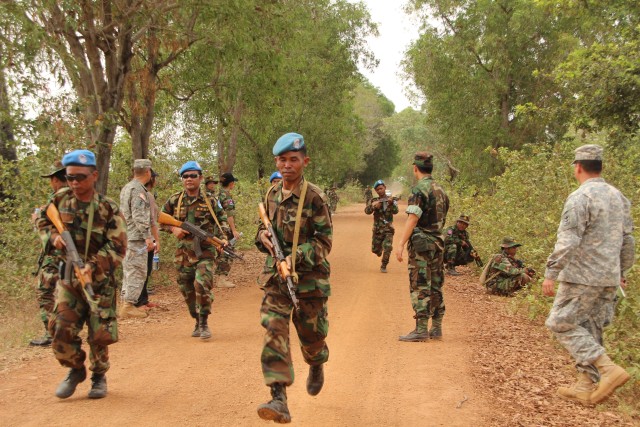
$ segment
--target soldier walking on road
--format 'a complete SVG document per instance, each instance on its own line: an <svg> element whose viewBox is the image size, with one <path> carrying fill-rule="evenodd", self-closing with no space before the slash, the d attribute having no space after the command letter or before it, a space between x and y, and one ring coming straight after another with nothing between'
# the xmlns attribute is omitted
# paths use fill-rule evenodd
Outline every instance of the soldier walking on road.
<svg viewBox="0 0 640 427"><path fill-rule="evenodd" d="M59 264L61 260L62 252L54 247L52 245L48 237L43 243L43 247L38 264L38 269L35 273L38 277L37 299L40 309L41 319L44 325L45 332L43 337L32 339L29 344L32 346L50 346L52 339L49 329L49 319L53 310L55 299L54 290L59 277ZM41 175L42 178L49 178L49 183L52 191L51 197L61 190L67 188L66 173L66 169L61 162L57 161L48 175ZM41 214L32 213L32 221L35 223ZM41 212L45 208L39 208Z"/></svg>
<svg viewBox="0 0 640 427"><path fill-rule="evenodd" d="M374 185L374 189L379 196L371 199L365 208L365 213L369 215L373 214L374 218L372 240L372 252L379 257L382 256L382 261L380 269L381 273L387 273L386 269L392 252L393 237L395 232L393 225L393 216L399 212L397 201L391 198L386 195L386 186L382 180L377 180Z"/></svg>
<svg viewBox="0 0 640 427"><path fill-rule="evenodd" d="M175 258L175 262L178 272L177 282L188 308L190 314L195 320L195 328L190 336L208 340L212 335L208 325L208 318L211 312L211 307L214 297L212 291L216 261L220 255L214 245L204 241L196 242L191 234L182 228L170 225L162 224L161 230L172 233L178 240ZM184 190L174 194L169 198L163 207L162 211L183 222L188 222L221 239L225 240L229 230L224 211L218 201L199 187L202 181L202 169L196 161L187 161L179 171ZM201 254L196 253L198 243L200 244Z"/></svg>
<svg viewBox="0 0 640 427"><path fill-rule="evenodd" d="M635 248L630 202L619 190L605 182L601 176L603 148L598 145L585 145L575 149L574 176L581 186L566 199L557 234L557 239L553 253L549 256L542 286L545 296L555 295L555 280L560 282L557 294L546 325L576 361L578 376L575 386L558 388L559 397L588 405L603 402L619 387L627 382L630 376L623 368L612 362L603 346L603 328L611 322L613 318L617 288L626 286L625 273L634 264Z"/></svg>
<svg viewBox="0 0 640 427"><path fill-rule="evenodd" d="M60 364L71 368L67 377L57 388L55 396L66 399L74 393L77 385L87 379L84 363L87 354L81 348L82 339L78 336L86 322L88 329L87 341L90 348L90 368L93 373L89 398L104 398L107 393L106 373L109 367L108 345L117 342L116 295L118 290L114 272L125 256L127 242L125 221L114 201L98 193L93 189L98 177L94 153L87 150L76 150L63 156L62 162L66 169L66 177L71 188L58 191L50 202L59 212L61 218L84 261L83 276L91 277L91 286L96 299L91 298L83 288L75 274L71 273L57 281L55 306L51 321L53 336L52 348ZM54 247L64 251L66 245L61 235L43 210L37 225L43 240L49 239Z"/></svg>
<svg viewBox="0 0 640 427"><path fill-rule="evenodd" d="M143 290L147 275L148 254L155 250L155 241L152 231L154 221L151 214L151 200L152 196L144 185L151 180L151 161L147 159L135 159L133 168L134 178L122 188L120 195L120 206L127 225L127 253L123 263L123 304L119 313L120 318L128 317L139 318L147 317L148 313L136 305Z"/></svg>
<svg viewBox="0 0 640 427"><path fill-rule="evenodd" d="M293 303L287 287L278 274L271 241L264 225L260 226L256 238L256 245L259 250L268 254L260 282L265 293L261 308L261 322L266 331L261 360L265 382L271 389L272 400L257 407L260 418L287 424L291 419L287 405L286 387L291 385L294 380L289 337L289 321L292 320L298 335L304 360L310 367L306 385L309 395L317 395L321 390L324 380L323 364L328 360L329 351L325 340L328 332L327 301L330 294L330 266L327 258L332 246L332 224L326 195L316 186L308 182L302 174L309 162L303 137L296 133L287 133L277 140L273 150L277 167L283 176L283 182L270 188L266 196L265 209L295 278L297 273L297 295L301 312L293 311ZM302 221L294 220L298 215Z"/></svg>
<svg viewBox="0 0 640 427"><path fill-rule="evenodd" d="M406 335L398 337L400 341L415 342L442 338L442 322L445 311L445 305L443 295L444 274L443 269L444 244L443 229L449 207L449 199L442 187L434 181L431 175L433 168L432 155L426 152L419 152L414 155L413 172L418 182L412 189L406 212L408 217L396 255L397 261L402 262L404 247L407 243L411 301L415 314L416 328ZM428 331L428 320L432 317L432 328Z"/></svg>
<svg viewBox="0 0 640 427"><path fill-rule="evenodd" d="M225 212L230 231L227 234L226 238L230 241L236 241L241 237L236 228L235 221L235 215L236 205L231 192L235 188L235 183L239 180L230 173L223 173L220 179L221 189L219 195L219 201ZM232 288L237 286L227 278L230 272L232 263L232 258L223 253L218 260L216 271L216 287L225 288Z"/></svg>
<svg viewBox="0 0 640 427"><path fill-rule="evenodd" d="M535 271L530 268L525 267L524 262L516 258L517 248L523 245L519 244L511 237L505 237L501 245L502 252L493 256L486 268L486 278L483 284L489 292L497 295L510 296L530 282L535 274Z"/></svg>

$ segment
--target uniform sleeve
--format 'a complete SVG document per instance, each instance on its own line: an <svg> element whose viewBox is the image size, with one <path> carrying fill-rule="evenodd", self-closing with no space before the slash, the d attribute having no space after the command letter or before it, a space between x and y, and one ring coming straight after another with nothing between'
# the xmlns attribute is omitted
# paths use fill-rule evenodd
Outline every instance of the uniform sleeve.
<svg viewBox="0 0 640 427"><path fill-rule="evenodd" d="M312 218L313 236L310 240L300 245L298 248L296 256L296 266L307 267L311 269L315 266L321 264L329 255L332 245L332 223L327 201L325 196L316 195L313 200L313 214Z"/></svg>
<svg viewBox="0 0 640 427"><path fill-rule="evenodd" d="M506 256L502 256L499 262L495 262L492 266L492 269L497 270L501 272L502 276L513 277L517 277L525 273L525 268L519 268L513 265Z"/></svg>
<svg viewBox="0 0 640 427"><path fill-rule="evenodd" d="M126 223L122 215L119 210L116 208L111 211L111 216L107 221L105 225L106 233L106 238L105 243L94 256L89 257L88 262L93 265L94 273L101 270L106 276L121 264L126 252L127 244Z"/></svg>
<svg viewBox="0 0 640 427"><path fill-rule="evenodd" d="M557 234L557 239L554 250L547 260L545 278L549 279L556 280L562 270L570 261L574 251L579 245L586 227L589 215L589 198L582 196L576 197L569 197L565 204Z"/></svg>
<svg viewBox="0 0 640 427"><path fill-rule="evenodd" d="M394 215L399 213L399 210L397 200L393 200L393 202L390 206L390 208L389 208L392 214Z"/></svg>
<svg viewBox="0 0 640 427"><path fill-rule="evenodd" d="M165 203L162 208L161 212L165 213L172 216L174 215L174 208L172 198L174 197L170 197ZM172 226L164 224L159 224L159 229L165 232L171 232Z"/></svg>
<svg viewBox="0 0 640 427"><path fill-rule="evenodd" d="M146 191L142 191L138 189L133 189L130 195L130 200L131 216L133 224L145 239L151 238L151 223L150 204L149 195Z"/></svg>
<svg viewBox="0 0 640 427"><path fill-rule="evenodd" d="M620 267L623 274L632 267L635 261L635 241L632 233L633 231L633 220L630 211L630 201L623 196L624 212L623 239L620 255Z"/></svg>
<svg viewBox="0 0 640 427"><path fill-rule="evenodd" d="M422 206L422 200L424 195L418 189L414 189L410 197L409 196L408 206L405 212L408 214L412 214L417 216L419 218L421 217L423 212L420 206Z"/></svg>
<svg viewBox="0 0 640 427"><path fill-rule="evenodd" d="M210 197L210 202L213 208L221 228L222 228L222 232L220 236L224 239L226 239L228 235L231 231L227 221L227 212L222 206L214 197ZM214 228L216 231L214 234L220 233L217 224L214 223Z"/></svg>
<svg viewBox="0 0 640 427"><path fill-rule="evenodd" d="M369 201L368 199L364 212L366 213L364 214L371 215L374 211L373 206L372 206L374 201L375 200L371 199Z"/></svg>

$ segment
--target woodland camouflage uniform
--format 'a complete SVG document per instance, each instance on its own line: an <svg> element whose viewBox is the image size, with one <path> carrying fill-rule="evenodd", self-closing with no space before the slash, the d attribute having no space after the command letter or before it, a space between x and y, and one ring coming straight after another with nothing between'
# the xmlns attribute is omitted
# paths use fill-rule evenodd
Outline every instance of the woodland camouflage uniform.
<svg viewBox="0 0 640 427"><path fill-rule="evenodd" d="M495 254L490 261L487 272L487 279L484 284L487 290L494 294L508 296L524 287L531 279L522 261L510 256L504 250L499 254Z"/></svg>
<svg viewBox="0 0 640 427"><path fill-rule="evenodd" d="M74 274L71 285L65 280L58 280L54 310L50 323L53 339L52 348L57 359L62 365L76 369L83 369L86 354L81 348L82 340L78 335L86 322L88 326L88 341L90 349L90 369L96 374L103 374L109 369L108 344L117 342L116 300L117 286L115 271L122 261L127 248L126 224L114 201L95 192L93 200L94 217L91 229L91 237L85 261L92 269L92 287L95 294L97 305L96 309L92 309ZM84 258L87 233L90 203L80 202L74 195L71 189L66 188L56 193L50 203L57 207L63 223L70 233L80 255ZM53 242L59 234L47 217L44 209L37 223L42 240Z"/></svg>
<svg viewBox="0 0 640 427"><path fill-rule="evenodd" d="M419 180L417 184L412 188L406 212L410 214L416 214L419 218L418 222L408 243L408 261L411 303L415 313L417 334L427 332L428 319L432 317L432 325L434 329L440 330L445 312L445 306L442 289L444 282L444 238L442 233L449 207L449 201L448 197L440 185L436 183L430 175ZM419 238L423 237L422 250L416 250L416 244Z"/></svg>
<svg viewBox="0 0 640 427"><path fill-rule="evenodd" d="M473 248L470 241L469 233L465 230L460 230L455 224L454 226L448 227L445 232L445 263L452 267L460 265L465 265L475 260L470 254ZM461 246L463 242L467 243L466 247Z"/></svg>
<svg viewBox="0 0 640 427"><path fill-rule="evenodd" d="M332 247L332 224L327 197L317 186L309 183L303 207L296 261L296 271L298 275L297 292L302 313L295 312L285 283L279 278L274 257L268 255L259 282L265 293L261 308L261 322L266 331L265 340L261 358L262 368L266 385L277 383L290 385L295 381L289 342L289 320L291 316L299 338L304 359L311 366L319 366L328 360L329 351L325 341L328 331L327 300L330 295L330 266L327 257ZM282 194L282 182L271 188L267 194L265 207L285 256L291 255L296 214L303 181L287 197ZM261 223L256 238L256 246L261 252L268 253L258 237L265 228Z"/></svg>
<svg viewBox="0 0 640 427"><path fill-rule="evenodd" d="M379 257L382 255L381 269L385 269L388 264L392 250L393 238L395 231L393 225L393 216L399 212L397 201L389 197L383 203L380 209L376 209L372 206L381 198L376 197L369 200L365 209L365 213L369 215L373 214L374 220L372 234L372 244L371 251Z"/></svg>
<svg viewBox="0 0 640 427"><path fill-rule="evenodd" d="M225 213L227 218L236 216L235 215L236 206L229 189L222 187L219 193L219 201ZM218 260L216 271L216 275L228 276L231 270L232 258L223 253ZM230 229L225 237L229 241L234 237Z"/></svg>
<svg viewBox="0 0 640 427"><path fill-rule="evenodd" d="M219 257L217 250L212 244L201 242L202 253L200 257L196 256L193 235L187 234L184 238L178 240L174 261L178 274L177 282L191 316L196 320L201 316L208 316L211 311L211 305L214 299L212 291L213 277L216 267L216 261ZM162 211L183 222L188 222L197 226L221 239L225 239L229 230L225 213L221 206L215 198L200 189L197 197L190 197L183 191L173 194L163 206ZM222 229L217 226L210 212L204 197L208 198ZM170 233L171 226L162 224L161 229ZM178 212L177 206L181 195L183 195L180 211Z"/></svg>

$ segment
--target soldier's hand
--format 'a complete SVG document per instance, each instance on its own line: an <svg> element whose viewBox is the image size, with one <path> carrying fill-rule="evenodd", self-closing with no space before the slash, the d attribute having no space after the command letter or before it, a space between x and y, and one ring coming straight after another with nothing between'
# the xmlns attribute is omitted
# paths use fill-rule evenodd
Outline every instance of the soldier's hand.
<svg viewBox="0 0 640 427"><path fill-rule="evenodd" d="M403 253L404 249L403 245L399 247L398 247L395 252L396 258L398 262L402 262L403 260Z"/></svg>
<svg viewBox="0 0 640 427"><path fill-rule="evenodd" d="M233 231L233 236L236 240L240 238L241 237L238 231L236 230Z"/></svg>
<svg viewBox="0 0 640 427"><path fill-rule="evenodd" d="M155 254L161 253L160 252L160 241L159 240L155 241L154 255Z"/></svg>
<svg viewBox="0 0 640 427"><path fill-rule="evenodd" d="M271 235L267 230L262 230L259 235L259 239L265 248L266 247L272 256L276 256L275 255L273 251L273 245L270 239Z"/></svg>
<svg viewBox="0 0 640 427"><path fill-rule="evenodd" d="M292 259L291 255L290 255L285 258L287 265L287 266L290 272L292 269Z"/></svg>
<svg viewBox="0 0 640 427"><path fill-rule="evenodd" d="M467 248L469 245L466 241L462 241L461 245L463 248Z"/></svg>
<svg viewBox="0 0 640 427"><path fill-rule="evenodd" d="M147 252L150 252L154 250L155 244L153 238L147 238L149 239L145 239L146 248Z"/></svg>
<svg viewBox="0 0 640 427"><path fill-rule="evenodd" d="M542 284L542 288L544 296L554 296L555 294L555 281L551 279L545 279Z"/></svg>
<svg viewBox="0 0 640 427"><path fill-rule="evenodd" d="M66 245L61 235L57 235L53 242L54 247L57 249L62 249L66 247Z"/></svg>
<svg viewBox="0 0 640 427"><path fill-rule="evenodd" d="M620 283L620 287L624 290L626 289L627 285L627 283L626 278L622 277L621 276Z"/></svg>
<svg viewBox="0 0 640 427"><path fill-rule="evenodd" d="M173 232L171 233L179 239L183 239L186 235L190 234L189 232L181 228L177 227L174 226L171 231Z"/></svg>
<svg viewBox="0 0 640 427"><path fill-rule="evenodd" d="M378 201L377 201L373 204L373 208L376 209L381 209L382 205L382 202Z"/></svg>

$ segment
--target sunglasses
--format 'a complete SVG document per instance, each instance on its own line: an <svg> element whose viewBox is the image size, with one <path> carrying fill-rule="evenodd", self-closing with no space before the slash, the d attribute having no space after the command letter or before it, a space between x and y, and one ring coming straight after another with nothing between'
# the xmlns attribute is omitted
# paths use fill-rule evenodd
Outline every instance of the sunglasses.
<svg viewBox="0 0 640 427"><path fill-rule="evenodd" d="M183 179L196 179L201 175L193 173L195 174L184 174L180 177Z"/></svg>
<svg viewBox="0 0 640 427"><path fill-rule="evenodd" d="M69 182L78 181L76 182L81 182L85 180L90 175L84 174L78 174L74 175L65 175L66 180Z"/></svg>

